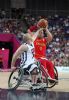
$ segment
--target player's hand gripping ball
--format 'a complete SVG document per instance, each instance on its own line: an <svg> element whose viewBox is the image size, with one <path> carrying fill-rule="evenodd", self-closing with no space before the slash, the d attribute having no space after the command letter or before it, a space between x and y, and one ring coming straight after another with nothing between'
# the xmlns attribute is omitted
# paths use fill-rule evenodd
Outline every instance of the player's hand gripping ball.
<svg viewBox="0 0 69 100"><path fill-rule="evenodd" d="M40 19L37 24L38 27L41 28L46 28L48 25L48 21L44 19Z"/></svg>

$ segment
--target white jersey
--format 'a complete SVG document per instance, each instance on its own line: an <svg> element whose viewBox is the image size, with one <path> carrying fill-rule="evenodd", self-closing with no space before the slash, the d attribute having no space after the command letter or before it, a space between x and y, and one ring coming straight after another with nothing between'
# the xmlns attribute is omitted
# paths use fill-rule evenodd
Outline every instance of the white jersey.
<svg viewBox="0 0 69 100"><path fill-rule="evenodd" d="M26 44L28 48L28 50L21 55L21 66L27 70L28 70L29 74L33 69L38 67L35 63L34 65L35 59L33 55L34 53L34 46L35 45L31 44L32 45ZM23 63L25 63L24 67L23 64ZM31 65L31 66L30 67L30 65Z"/></svg>
<svg viewBox="0 0 69 100"><path fill-rule="evenodd" d="M28 48L28 50L21 55L21 60L26 62L24 63L28 65L34 63L35 59L33 56L34 48L33 42L31 45L27 44L26 44Z"/></svg>
<svg viewBox="0 0 69 100"><path fill-rule="evenodd" d="M32 43L31 45L27 44L26 44L28 47L27 55L27 59L25 63L30 64L30 63L34 63L35 59L33 56L34 49L34 45Z"/></svg>

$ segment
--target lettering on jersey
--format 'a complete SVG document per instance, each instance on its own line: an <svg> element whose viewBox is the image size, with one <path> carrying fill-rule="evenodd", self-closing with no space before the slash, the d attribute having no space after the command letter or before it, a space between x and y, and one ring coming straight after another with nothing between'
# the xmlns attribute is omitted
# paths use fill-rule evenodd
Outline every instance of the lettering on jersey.
<svg viewBox="0 0 69 100"><path fill-rule="evenodd" d="M43 43L38 43L37 41L36 45L43 46L47 46Z"/></svg>
<svg viewBox="0 0 69 100"><path fill-rule="evenodd" d="M25 52L21 54L21 63L25 63L27 59L27 52L25 50Z"/></svg>

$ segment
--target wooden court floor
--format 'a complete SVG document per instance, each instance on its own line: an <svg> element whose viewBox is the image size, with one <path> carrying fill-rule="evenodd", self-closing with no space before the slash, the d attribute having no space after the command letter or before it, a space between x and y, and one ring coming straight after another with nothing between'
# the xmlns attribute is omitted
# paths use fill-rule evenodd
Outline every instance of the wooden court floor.
<svg viewBox="0 0 69 100"><path fill-rule="evenodd" d="M50 89L49 90L49 91L53 91L64 92L69 92L69 73L68 72L66 73L61 73L57 74L59 75L59 80L58 84L54 87ZM9 79L10 72L0 72L0 88L4 89L8 89L8 77ZM20 89L24 89L22 86Z"/></svg>

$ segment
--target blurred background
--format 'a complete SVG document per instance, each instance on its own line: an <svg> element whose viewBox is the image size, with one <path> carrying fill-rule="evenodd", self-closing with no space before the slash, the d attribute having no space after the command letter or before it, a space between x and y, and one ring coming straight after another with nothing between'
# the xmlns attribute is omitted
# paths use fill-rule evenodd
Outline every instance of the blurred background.
<svg viewBox="0 0 69 100"><path fill-rule="evenodd" d="M53 40L52 41L47 47L47 58L52 61L55 62L55 65L61 67L63 66L68 67L69 65L69 0L0 0L0 69L9 69L10 67L12 56L13 54L19 46L20 44L24 42L22 38L22 34L27 33L27 29L31 26L35 24L39 19L43 18L47 18L47 19L49 23L49 29L53 36Z"/></svg>

